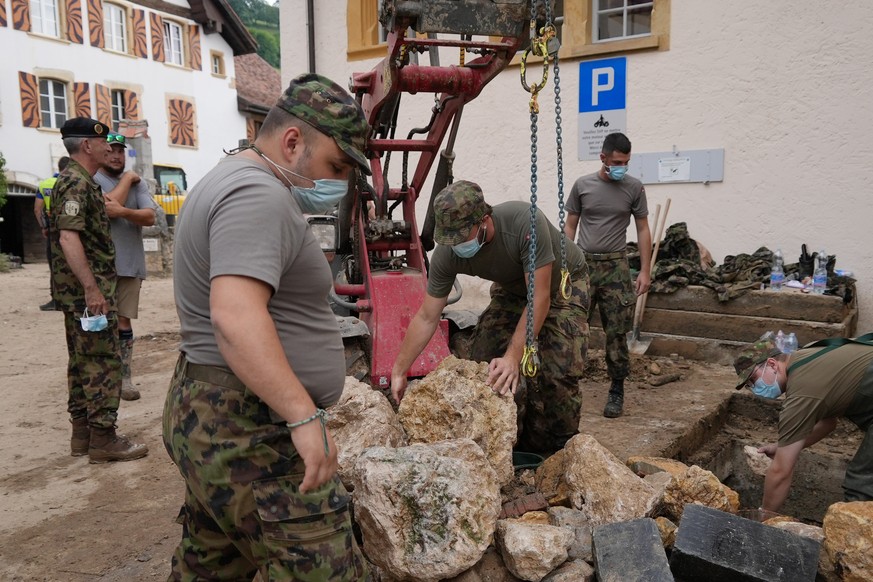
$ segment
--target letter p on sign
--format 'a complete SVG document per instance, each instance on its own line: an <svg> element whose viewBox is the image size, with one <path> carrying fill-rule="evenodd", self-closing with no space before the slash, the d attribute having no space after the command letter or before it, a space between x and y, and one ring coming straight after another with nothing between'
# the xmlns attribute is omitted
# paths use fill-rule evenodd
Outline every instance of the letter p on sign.
<svg viewBox="0 0 873 582"><path fill-rule="evenodd" d="M614 69L610 67L606 68L602 67L592 69L591 85L592 87L592 106L597 107L599 104L601 92L607 92L613 89L615 85L614 80Z"/></svg>

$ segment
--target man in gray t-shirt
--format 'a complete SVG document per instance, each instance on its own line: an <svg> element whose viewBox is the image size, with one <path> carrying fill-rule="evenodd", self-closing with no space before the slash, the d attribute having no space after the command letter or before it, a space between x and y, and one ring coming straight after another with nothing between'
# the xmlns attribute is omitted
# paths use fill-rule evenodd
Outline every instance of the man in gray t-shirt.
<svg viewBox="0 0 873 582"><path fill-rule="evenodd" d="M233 153L202 178L190 192L177 222L174 252L174 289L181 330L181 353L169 390L163 416L163 443L186 483L183 536L173 558L171 580L251 580L259 572L264 580L301 580L319 576L333 580L365 580L369 573L352 531L348 495L337 475L337 448L327 427L326 409L341 397L345 379L345 362L339 326L327 299L333 281L329 264L303 213L326 214L345 195L356 168L370 172L363 151L369 131L361 106L337 84L316 74L296 76L268 114L253 145Z"/></svg>
<svg viewBox="0 0 873 582"><path fill-rule="evenodd" d="M640 181L626 174L631 152L631 143L624 134L615 132L605 138L600 156L603 165L597 172L581 177L574 183L566 204L567 216L564 233L572 239L576 234L578 224L578 243L584 252L590 269L592 312L597 304L606 340L605 346L607 369L612 382L603 415L610 418L619 417L623 411L624 380L629 373L630 366L626 334L631 330L635 298L649 290L651 270L651 238L645 189ZM631 280L626 254L626 232L631 218L635 223L641 259L641 269L635 283Z"/></svg>
<svg viewBox="0 0 873 582"><path fill-rule="evenodd" d="M117 279L116 292L119 326L119 334L123 372L121 398L125 400L136 400L141 396L133 384L131 374L131 363L134 340L131 320L137 318L141 285L146 276L145 256L142 241L142 227L155 224L157 205L148 190L146 183L134 171L125 171L126 137L116 133L112 133L107 137L111 150L102 169L93 178L104 192L106 211L109 216L113 242L116 249L116 263Z"/></svg>

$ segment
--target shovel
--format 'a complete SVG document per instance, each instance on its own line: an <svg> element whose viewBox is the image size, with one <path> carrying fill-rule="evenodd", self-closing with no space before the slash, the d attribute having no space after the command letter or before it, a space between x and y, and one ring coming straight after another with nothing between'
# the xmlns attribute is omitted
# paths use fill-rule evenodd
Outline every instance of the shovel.
<svg viewBox="0 0 873 582"><path fill-rule="evenodd" d="M630 353L637 355L642 355L646 353L652 341L652 337L641 337L640 332L648 291L638 297L635 308L632 331L628 341L628 346ZM653 274L656 260L667 217L671 202L671 198L667 198L663 216L660 216L660 205L656 206L655 221L655 243L650 263L651 273Z"/></svg>

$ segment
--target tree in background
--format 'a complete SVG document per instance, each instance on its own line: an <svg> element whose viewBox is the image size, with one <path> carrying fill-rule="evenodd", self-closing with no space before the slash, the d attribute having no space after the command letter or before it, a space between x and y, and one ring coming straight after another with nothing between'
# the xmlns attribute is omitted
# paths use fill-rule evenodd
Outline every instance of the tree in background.
<svg viewBox="0 0 873 582"><path fill-rule="evenodd" d="M275 68L280 68L280 50L277 36L261 29L250 29L252 35L258 43L258 55Z"/></svg>
<svg viewBox="0 0 873 582"><path fill-rule="evenodd" d="M269 4L261 0L229 0L230 5L240 18L259 45L257 52L261 57L275 68L280 68L279 4Z"/></svg>
<svg viewBox="0 0 873 582"><path fill-rule="evenodd" d="M4 206L7 200L6 197L8 189L7 181L5 173L6 162L5 158L0 151L0 209Z"/></svg>

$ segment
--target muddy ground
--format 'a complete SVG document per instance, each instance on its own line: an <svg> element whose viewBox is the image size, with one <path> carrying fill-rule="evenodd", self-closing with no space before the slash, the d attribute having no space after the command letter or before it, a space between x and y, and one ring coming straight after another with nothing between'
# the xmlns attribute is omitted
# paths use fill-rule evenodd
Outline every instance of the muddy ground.
<svg viewBox="0 0 873 582"><path fill-rule="evenodd" d="M169 560L182 530L174 523L183 495L183 482L161 444L161 409L176 355L178 326L173 299L171 279L148 279L142 290L140 319L133 326L138 337L134 354L134 379L143 397L135 402L123 402L119 412L119 429L151 448L147 458L125 463L89 465L87 458L69 456L69 424L66 411L66 350L60 313L40 312L38 306L49 299L47 266L38 263L0 275L0 580L127 581L165 579L169 569ZM661 357L634 359L632 379L627 384L625 416L609 421L601 416L608 385L600 353L593 350L586 384L582 426L622 459L633 454L691 457L709 442L725 418L740 412L740 437L751 442L763 442L776 436L772 412L755 419L726 405L733 393L730 368ZM842 433L838 439L821 443L823 453L846 458L854 437ZM679 380L655 388L648 380L669 373L680 374Z"/></svg>

